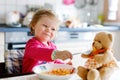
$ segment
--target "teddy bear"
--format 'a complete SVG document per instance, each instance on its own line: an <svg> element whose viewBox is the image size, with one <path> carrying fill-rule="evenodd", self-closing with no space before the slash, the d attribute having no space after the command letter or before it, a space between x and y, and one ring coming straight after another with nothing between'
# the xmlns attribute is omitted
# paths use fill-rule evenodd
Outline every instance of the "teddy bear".
<svg viewBox="0 0 120 80"><path fill-rule="evenodd" d="M118 68L117 60L116 59L113 54L112 48L113 42L113 37L112 33L108 32L107 32L103 31L105 32L100 32L96 33L96 34L93 41L92 45L92 49L89 54L84 54L86 53L81 54L81 57L86 59L85 64L84 66L78 66L77 69L78 70L77 73L80 78L82 78L82 80L109 80L114 71Z"/></svg>

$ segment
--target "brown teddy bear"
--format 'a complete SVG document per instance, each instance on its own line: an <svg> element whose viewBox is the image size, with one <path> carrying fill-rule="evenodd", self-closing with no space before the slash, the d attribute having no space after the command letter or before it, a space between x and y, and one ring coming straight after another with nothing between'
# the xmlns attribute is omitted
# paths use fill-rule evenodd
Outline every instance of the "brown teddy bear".
<svg viewBox="0 0 120 80"><path fill-rule="evenodd" d="M81 80L109 80L109 79L113 72L118 67L117 62L117 61L113 55L113 51L111 50L113 42L113 37L111 33L105 32L100 32L96 34L94 40L92 44L93 50L88 54L82 54L81 57L86 58L87 58L86 63L85 61L85 66L78 66L77 70L78 70L77 74L83 79Z"/></svg>

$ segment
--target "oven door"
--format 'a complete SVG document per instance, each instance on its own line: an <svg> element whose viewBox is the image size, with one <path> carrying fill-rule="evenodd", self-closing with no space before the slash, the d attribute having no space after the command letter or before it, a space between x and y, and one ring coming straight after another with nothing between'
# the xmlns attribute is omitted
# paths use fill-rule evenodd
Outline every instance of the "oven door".
<svg viewBox="0 0 120 80"><path fill-rule="evenodd" d="M16 50L20 49L24 49L26 44L26 42L20 42L16 43L8 43L7 45L7 49L9 50L11 50L18 49Z"/></svg>

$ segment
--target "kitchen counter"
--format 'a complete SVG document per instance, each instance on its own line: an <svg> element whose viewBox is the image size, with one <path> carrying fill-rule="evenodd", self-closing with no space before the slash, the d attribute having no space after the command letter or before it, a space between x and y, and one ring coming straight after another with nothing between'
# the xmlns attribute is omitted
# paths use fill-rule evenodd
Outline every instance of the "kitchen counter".
<svg viewBox="0 0 120 80"><path fill-rule="evenodd" d="M79 28L67 28L63 27L59 29L59 31L63 31L74 32L84 32L97 31L116 31L120 30L120 27L116 26L106 26L104 27L93 27ZM11 27L4 24L0 24L0 32L28 32L31 30L29 28L25 26L19 27Z"/></svg>
<svg viewBox="0 0 120 80"><path fill-rule="evenodd" d="M4 24L0 24L0 32L29 32L31 30L26 26L18 27L14 27L8 26Z"/></svg>

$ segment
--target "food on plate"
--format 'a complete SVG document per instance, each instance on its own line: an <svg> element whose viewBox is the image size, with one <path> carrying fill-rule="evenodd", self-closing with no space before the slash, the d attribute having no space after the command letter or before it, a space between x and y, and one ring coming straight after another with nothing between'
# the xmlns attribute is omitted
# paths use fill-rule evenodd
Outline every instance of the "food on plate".
<svg viewBox="0 0 120 80"><path fill-rule="evenodd" d="M66 75L71 74L74 72L74 69L70 69L62 68L56 68L58 69L53 69L49 71L41 72L44 74L57 75L62 76Z"/></svg>

